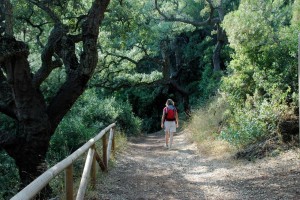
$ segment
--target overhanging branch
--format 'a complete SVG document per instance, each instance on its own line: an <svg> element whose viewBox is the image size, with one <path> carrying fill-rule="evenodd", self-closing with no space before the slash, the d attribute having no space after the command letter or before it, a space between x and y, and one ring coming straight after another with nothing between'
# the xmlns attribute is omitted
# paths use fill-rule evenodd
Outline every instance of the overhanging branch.
<svg viewBox="0 0 300 200"><path fill-rule="evenodd" d="M119 63L124 60L126 60L136 65L140 64L140 63L148 61L156 64L160 65L164 64L162 63L164 62L159 59L156 59L151 57L147 54L145 54L145 56L141 59L137 61L127 56L121 55L115 53L109 52L105 52L106 55L114 56L115 57L120 58Z"/></svg>
<svg viewBox="0 0 300 200"><path fill-rule="evenodd" d="M59 123L85 89L86 89L88 82L92 76L97 65L98 60L97 41L99 33L99 28L104 17L104 14L109 4L110 0L94 0L91 7L88 12L87 16L82 24L81 32L82 38L82 48L83 50L80 56L80 61L78 64L78 68L67 72L67 77L65 82L60 88L57 93L51 101L47 109L47 112L53 129L55 129ZM70 42L72 43L68 46L72 49L71 52L75 49L75 42L71 40L71 38L66 37L64 42ZM74 58L73 63L74 61L76 66L78 60Z"/></svg>
<svg viewBox="0 0 300 200"><path fill-rule="evenodd" d="M57 16L52 10L43 3L38 1L30 0L29 1L29 2L35 5L46 12L53 21L55 23L61 23L60 19Z"/></svg>
<svg viewBox="0 0 300 200"><path fill-rule="evenodd" d="M39 44L42 49L44 46L41 41L40 38L41 35L43 34L44 30L42 27L44 25L49 23L50 22L45 22L38 24L34 24L30 19L30 15L28 18L24 17L18 17L16 18L24 21L31 26L31 27L36 28L40 31L39 32L36 37L36 40L38 44ZM33 10L31 14L32 16L33 12Z"/></svg>
<svg viewBox="0 0 300 200"><path fill-rule="evenodd" d="M156 80L151 82L142 82L141 78L140 81L130 82L129 81L125 82L124 81L117 83L110 83L109 80L105 80L100 83L97 83L91 84L91 87L96 87L103 88L108 90L115 91L126 88L139 87L147 86L160 85L166 85L170 83L168 82L163 79Z"/></svg>
<svg viewBox="0 0 300 200"><path fill-rule="evenodd" d="M37 88L49 75L52 71L54 69L62 66L62 63L58 57L57 55L57 61L52 61L52 58L54 55L57 44L66 33L66 30L64 26L60 24L56 24L51 32L47 43L42 52L41 58L42 62L42 66L41 67L34 76L32 81L35 88L36 87Z"/></svg>
<svg viewBox="0 0 300 200"><path fill-rule="evenodd" d="M119 62L123 61L121 60L126 60L136 65L139 63L133 59L126 56L121 55L109 52L104 52L108 55L110 55L121 59Z"/></svg>
<svg viewBox="0 0 300 200"><path fill-rule="evenodd" d="M180 22L193 25L196 26L206 26L204 25L219 23L220 21L219 17L213 18L214 11L215 9L211 1L212 0L206 0L209 5L210 9L210 13L208 19L207 19L203 21L196 21L188 19L183 18L179 18L172 16L168 16L161 11L158 5L157 0L155 0L155 8L158 12L164 19L165 21Z"/></svg>

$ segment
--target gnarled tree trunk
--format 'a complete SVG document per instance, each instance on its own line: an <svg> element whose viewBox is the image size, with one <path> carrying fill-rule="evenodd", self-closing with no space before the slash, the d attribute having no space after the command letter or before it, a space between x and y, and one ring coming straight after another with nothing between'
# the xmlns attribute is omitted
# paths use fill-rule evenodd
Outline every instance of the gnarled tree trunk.
<svg viewBox="0 0 300 200"><path fill-rule="evenodd" d="M15 159L23 187L25 186L47 169L45 162L45 158L49 145L50 139L59 123L85 89L88 81L91 77L97 64L98 59L97 42L99 31L99 27L110 0L94 0L93 4L81 27L81 34L75 37L69 34L66 28L48 7L44 7L36 1L36 6L46 10L55 23L55 25L41 54L42 66L35 74L32 74L28 60L29 50L26 44L13 38L10 28L8 34L0 34L0 111L15 120L17 125L17 129L14 133L10 133L0 130L0 147L6 150L11 157ZM63 64L66 69L67 77L65 82L58 91L49 104L47 104L39 88L41 83L47 78L53 69ZM78 59L75 50L76 42L82 42L83 51ZM54 57L59 60L53 61Z"/></svg>
<svg viewBox="0 0 300 200"><path fill-rule="evenodd" d="M164 84L168 86L169 87L171 87L180 94L182 102L184 106L184 111L186 115L186 116L190 117L189 93L185 88L181 86L179 79L182 72L182 55L181 51L182 45L179 38L176 38L171 47L170 40L163 40L161 44L161 50L163 61L163 72ZM171 63L171 49L175 57L175 63Z"/></svg>

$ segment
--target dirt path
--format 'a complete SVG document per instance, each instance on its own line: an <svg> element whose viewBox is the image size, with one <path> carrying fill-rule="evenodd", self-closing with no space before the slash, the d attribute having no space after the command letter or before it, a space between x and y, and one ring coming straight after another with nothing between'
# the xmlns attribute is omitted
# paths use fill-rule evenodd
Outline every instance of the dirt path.
<svg viewBox="0 0 300 200"><path fill-rule="evenodd" d="M196 146L186 141L183 133L177 134L174 138L174 148L171 150L164 148L164 137L163 133L156 133L142 138L131 140L128 148L125 153L119 155L116 164L107 175L103 176L101 182L97 187L97 191L88 199L121 200L159 200L163 199L170 200L207 200L211 199L215 200L252 199L250 200L281 199L296 200L300 199L300 150L289 151L275 158L269 158L252 162L240 161L238 162L231 159L216 159L202 156L196 153Z"/></svg>

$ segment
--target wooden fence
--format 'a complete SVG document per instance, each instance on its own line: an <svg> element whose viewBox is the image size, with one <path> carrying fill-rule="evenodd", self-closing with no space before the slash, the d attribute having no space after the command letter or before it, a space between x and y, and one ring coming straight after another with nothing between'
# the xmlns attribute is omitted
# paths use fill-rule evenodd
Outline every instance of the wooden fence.
<svg viewBox="0 0 300 200"><path fill-rule="evenodd" d="M76 200L80 200L84 198L85 192L90 179L91 179L90 183L94 189L96 182L96 163L97 161L102 171L107 171L108 163L110 156L111 149L114 153L114 132L115 122L104 129L97 135L91 139L78 149L69 156L49 169L32 182L17 194L10 200L29 200L33 198L54 178L63 171L65 171L65 178L66 200L74 200L73 187L73 163L81 156L88 151L84 168L80 183L76 197ZM103 154L101 159L95 148L95 142L102 139ZM106 134L110 129L109 139L106 138Z"/></svg>

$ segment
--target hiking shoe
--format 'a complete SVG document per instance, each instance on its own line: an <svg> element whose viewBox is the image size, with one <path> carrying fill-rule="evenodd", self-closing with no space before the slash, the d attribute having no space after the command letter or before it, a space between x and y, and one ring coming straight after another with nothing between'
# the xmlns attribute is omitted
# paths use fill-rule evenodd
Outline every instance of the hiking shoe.
<svg viewBox="0 0 300 200"><path fill-rule="evenodd" d="M169 148L170 147L166 144L165 143L165 148Z"/></svg>

